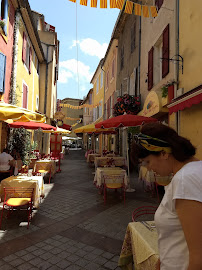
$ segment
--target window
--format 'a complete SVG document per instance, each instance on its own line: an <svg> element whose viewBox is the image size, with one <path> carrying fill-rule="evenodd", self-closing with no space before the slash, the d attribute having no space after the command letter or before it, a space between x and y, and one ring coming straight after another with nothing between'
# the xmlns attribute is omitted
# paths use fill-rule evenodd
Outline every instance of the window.
<svg viewBox="0 0 202 270"><path fill-rule="evenodd" d="M6 56L4 54L0 53L0 93L4 93L5 89L5 81L6 65Z"/></svg>
<svg viewBox="0 0 202 270"><path fill-rule="evenodd" d="M103 87L103 70L101 70L101 81L100 84L101 82L100 88Z"/></svg>
<svg viewBox="0 0 202 270"><path fill-rule="evenodd" d="M39 98L40 97L36 96L36 108L37 112L39 108Z"/></svg>
<svg viewBox="0 0 202 270"><path fill-rule="evenodd" d="M103 116L102 115L102 101L100 101L99 106L99 117Z"/></svg>
<svg viewBox="0 0 202 270"><path fill-rule="evenodd" d="M29 45L26 34L23 31L23 41L22 56L22 60L23 62L26 66L29 71L30 75L31 74L31 70L32 56L32 50L30 46Z"/></svg>
<svg viewBox="0 0 202 270"><path fill-rule="evenodd" d="M121 63L120 68L122 70L124 66L124 45L121 49L121 60L120 65Z"/></svg>
<svg viewBox="0 0 202 270"><path fill-rule="evenodd" d="M106 89L108 89L109 85L109 71L107 72L106 83Z"/></svg>
<svg viewBox="0 0 202 270"><path fill-rule="evenodd" d="M90 93L89 96L89 104L92 104L92 93Z"/></svg>
<svg viewBox="0 0 202 270"><path fill-rule="evenodd" d="M96 93L100 92L99 91L99 78L98 76L96 88Z"/></svg>
<svg viewBox="0 0 202 270"><path fill-rule="evenodd" d="M112 78L114 78L114 74L115 64L115 59L113 59L112 64Z"/></svg>
<svg viewBox="0 0 202 270"><path fill-rule="evenodd" d="M136 32L136 24L134 23L131 29L131 54L133 52L135 48L135 44Z"/></svg>
<svg viewBox="0 0 202 270"><path fill-rule="evenodd" d="M162 56L163 60L162 61L162 78L164 78L169 72L169 61L165 59L169 59L169 23L165 29L164 28L163 35L163 41Z"/></svg>
<svg viewBox="0 0 202 270"><path fill-rule="evenodd" d="M0 11L0 18L3 20L5 20L5 24L3 28L5 35L7 35L7 28L8 12L8 0L1 0Z"/></svg>
<svg viewBox="0 0 202 270"><path fill-rule="evenodd" d="M154 48L152 47L148 54L148 90L151 90L153 86L153 56Z"/></svg>
<svg viewBox="0 0 202 270"><path fill-rule="evenodd" d="M26 109L27 109L28 101L28 89L27 85L23 84L23 106L22 107Z"/></svg>

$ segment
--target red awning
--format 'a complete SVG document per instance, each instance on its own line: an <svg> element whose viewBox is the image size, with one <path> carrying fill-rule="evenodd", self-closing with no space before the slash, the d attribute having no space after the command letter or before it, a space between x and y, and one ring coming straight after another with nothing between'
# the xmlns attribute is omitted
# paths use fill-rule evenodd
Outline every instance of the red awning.
<svg viewBox="0 0 202 270"><path fill-rule="evenodd" d="M184 110L185 108L189 108L193 105L196 104L200 104L198 103L202 102L202 93L199 94L191 97L185 97L188 98L183 100L183 99L178 101L178 104L177 101L175 105L175 101L173 104L170 104L169 109L169 114L173 114L171 113L176 112L180 110Z"/></svg>
<svg viewBox="0 0 202 270"><path fill-rule="evenodd" d="M34 129L50 130L56 130L56 127L43 123L34 122L30 121L31 122L15 122L8 125L12 128L19 128L32 129L36 130Z"/></svg>

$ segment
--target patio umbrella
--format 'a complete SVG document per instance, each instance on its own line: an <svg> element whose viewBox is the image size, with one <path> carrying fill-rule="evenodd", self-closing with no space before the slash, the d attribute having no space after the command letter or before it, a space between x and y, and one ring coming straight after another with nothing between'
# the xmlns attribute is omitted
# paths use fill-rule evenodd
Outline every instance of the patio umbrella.
<svg viewBox="0 0 202 270"><path fill-rule="evenodd" d="M63 135L68 134L69 134L72 132L68 130L61 128L57 127L53 130L45 130L42 132L46 133L61 134L65 134Z"/></svg>
<svg viewBox="0 0 202 270"><path fill-rule="evenodd" d="M70 131L72 130L72 129L71 125L65 124L64 124L61 126L59 127Z"/></svg>
<svg viewBox="0 0 202 270"><path fill-rule="evenodd" d="M13 119L15 121L28 121L45 122L45 116L41 114L33 112L17 106L0 101L0 121L4 121L9 119Z"/></svg>
<svg viewBox="0 0 202 270"><path fill-rule="evenodd" d="M125 115L120 115L103 121L99 123L95 124L95 128L114 128L134 126L139 126L143 123L153 122L158 121L157 119L149 117L139 116L140 115L123 114Z"/></svg>
<svg viewBox="0 0 202 270"><path fill-rule="evenodd" d="M49 130L56 130L56 127L52 126L48 124L36 122L31 121L29 122L14 122L8 125L12 128L22 128L36 130L36 129Z"/></svg>
<svg viewBox="0 0 202 270"><path fill-rule="evenodd" d="M112 129L108 129L104 131L103 129L97 129L95 126L95 124L88 124L90 125L86 125L81 127L74 130L74 133L100 133L107 132L111 133L109 132L114 132L115 130L111 128Z"/></svg>

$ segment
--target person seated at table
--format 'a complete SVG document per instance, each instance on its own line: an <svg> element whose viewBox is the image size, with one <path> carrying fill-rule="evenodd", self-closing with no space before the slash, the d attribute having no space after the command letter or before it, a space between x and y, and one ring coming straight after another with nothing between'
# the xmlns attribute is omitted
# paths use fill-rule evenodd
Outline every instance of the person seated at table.
<svg viewBox="0 0 202 270"><path fill-rule="evenodd" d="M20 172L22 168L23 164L21 157L19 153L19 152L16 151L16 149L13 149L12 154L11 154L13 158L14 158L17 163L18 172Z"/></svg>
<svg viewBox="0 0 202 270"><path fill-rule="evenodd" d="M136 142L133 143L132 152L133 156L138 156L138 158L145 162L148 170L152 170L155 174L163 177L172 176L171 182L165 188L165 194L155 214L155 224L157 229L160 260L156 268L162 270L202 270L202 255L201 257L202 244L202 162L195 157L196 149L188 139L178 135L174 129L160 123L155 122L144 124L141 129L141 133L136 136Z"/></svg>
<svg viewBox="0 0 202 270"><path fill-rule="evenodd" d="M11 174L11 170L13 169L14 165L14 159L9 153L8 149L6 147L0 155L0 181L10 176Z"/></svg>

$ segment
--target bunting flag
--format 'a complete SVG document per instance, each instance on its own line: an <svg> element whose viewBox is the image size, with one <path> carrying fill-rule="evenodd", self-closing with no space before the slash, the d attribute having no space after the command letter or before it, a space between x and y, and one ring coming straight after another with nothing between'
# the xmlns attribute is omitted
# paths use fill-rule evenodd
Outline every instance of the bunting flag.
<svg viewBox="0 0 202 270"><path fill-rule="evenodd" d="M100 0L100 8L107 8L107 0Z"/></svg>
<svg viewBox="0 0 202 270"><path fill-rule="evenodd" d="M66 104L60 103L60 107L67 107L71 109L79 109L88 108L92 108L99 107L100 103L96 104L84 104L79 106L75 106L70 104Z"/></svg>
<svg viewBox="0 0 202 270"><path fill-rule="evenodd" d="M79 120L82 118L77 118L65 117L65 119L74 121Z"/></svg>
<svg viewBox="0 0 202 270"><path fill-rule="evenodd" d="M157 6L150 6L138 4L133 2L129 0L126 0L126 3L124 12L128 14L132 14L133 12L133 5L135 5L134 7L134 11L135 15L139 16L143 16L142 15L146 18L153 17L157 17L158 13L156 7ZM110 3L110 8L117 8L121 10L122 10L124 6L125 0L109 0ZM100 8L106 9L107 7L107 2L108 0L100 0ZM90 0L90 7L97 8L97 0ZM89 0L80 0L80 5L88 6L87 5L87 1ZM74 3L76 3L76 0L68 0Z"/></svg>
<svg viewBox="0 0 202 270"><path fill-rule="evenodd" d="M116 8L120 9L121 11L122 9L124 4L124 0L117 0L116 4Z"/></svg>
<svg viewBox="0 0 202 270"><path fill-rule="evenodd" d="M141 16L141 5L139 4L135 4L135 15Z"/></svg>
<svg viewBox="0 0 202 270"><path fill-rule="evenodd" d="M143 9L143 16L147 18L149 17L149 10L148 6L143 5L142 7Z"/></svg>
<svg viewBox="0 0 202 270"><path fill-rule="evenodd" d="M151 6L150 8L152 18L153 17L157 17L157 11L156 6Z"/></svg>
<svg viewBox="0 0 202 270"><path fill-rule="evenodd" d="M97 0L91 0L90 7L94 7L97 8Z"/></svg>
<svg viewBox="0 0 202 270"><path fill-rule="evenodd" d="M80 5L88 6L87 5L87 0L80 0Z"/></svg>
<svg viewBox="0 0 202 270"><path fill-rule="evenodd" d="M129 1L127 1L126 4L125 9L125 13L132 14L133 8L133 2Z"/></svg>
<svg viewBox="0 0 202 270"><path fill-rule="evenodd" d="M110 8L116 8L116 0L110 0Z"/></svg>

